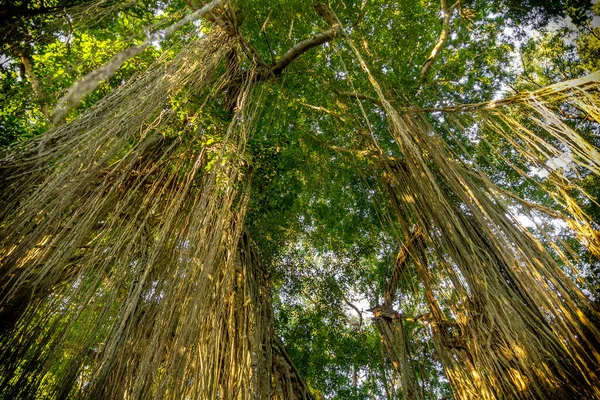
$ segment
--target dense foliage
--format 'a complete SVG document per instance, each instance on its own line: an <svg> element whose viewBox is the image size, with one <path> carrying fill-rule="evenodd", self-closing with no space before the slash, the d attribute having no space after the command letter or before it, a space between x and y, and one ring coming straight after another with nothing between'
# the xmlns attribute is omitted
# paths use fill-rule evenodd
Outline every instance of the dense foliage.
<svg viewBox="0 0 600 400"><path fill-rule="evenodd" d="M171 36L159 36L138 56L129 59L60 121L52 121L56 104L80 78L111 61L112 57L208 4L199 1L0 1L0 170L4 204L18 208L29 203L25 195L51 186L52 172L45 172L23 182L29 186L15 189L12 154L25 154L23 164L43 158L35 170L54 171L56 160L70 160L71 174L79 179L76 155L54 143L64 139L76 147L76 135L96 132L89 143L99 149L111 140L104 139L101 123L123 136L106 159L107 169L89 166L90 182L68 183L74 194L62 212L39 205L45 213L19 225L19 211L0 211L0 227L7 238L0 252L2 360L12 360L11 369L0 369L0 393L36 398L80 398L105 393L127 397L129 381L115 384L107 371L112 392L85 391L100 364L102 338L111 338L116 322L130 303L118 300L136 292L143 304L128 311L149 324L169 287L185 276L175 265L162 288L159 271L150 290L137 292L137 260L145 260L143 246L117 250L118 242L133 234L138 214L130 204L115 203L119 213L81 224L114 226L114 232L83 238L73 257L61 265L60 272L47 272L44 284L17 270L35 257L23 250L23 263L9 270L13 249L47 222L47 237L40 233L31 246L44 246L42 238L70 237L47 221L68 222L88 205L78 196L88 196L107 210L113 205L92 190L120 179L119 190L165 206L142 240L160 242L160 219L170 222L170 198L161 191L137 194L139 187L111 175L113 164L136 176L170 165L156 181L167 186L190 174L191 187L210 188L221 201L207 211L232 209L231 221L244 220L237 234L252 238L263 267L255 279L267 289L273 319L265 330L272 329L314 399L464 399L465 387L457 387L435 333L435 298L448 321L460 321L461 307L479 308L482 324L492 325L481 347L491 348L494 325L477 302L477 286L463 272L452 282L453 245L440 239L451 257L427 253L431 265L427 274L416 261L407 261L389 301L390 282L413 223L417 227L424 216L410 214L401 204L412 201L402 191L412 176L410 150L405 150L391 121L391 109L418 116L448 150L450 162L469 166L506 192L507 209L526 228L584 294L596 328L600 246L599 178L582 164L576 165L568 149L517 105L508 115L477 113L444 114L442 108L509 97L581 77L600 68L599 4L590 1L332 1L324 9L304 0L233 0L220 13L216 12L176 30ZM547 106L597 150L600 146L598 116L561 98ZM439 162L424 150L423 165L430 165L433 178L462 224L482 233L476 214L465 205ZM550 364L552 388L515 388L519 366L511 364L499 373L515 373L510 383L498 383L498 393L524 392L523 398L581 394L557 384L569 362ZM382 305L393 307L396 319L402 321L404 360L411 365L409 373L398 366L376 322ZM537 162L520 151L527 146L526 135L513 142L491 127L494 122L530 131L562 151ZM86 246L115 257L114 273L78 266L78 256L87 261ZM187 237L202 241L201 230L214 227L192 211L204 205L204 197L181 200L198 230ZM274 68L298 44L323 32L334 31L328 39L297 54L287 66ZM187 227L178 215L170 231L177 239L163 238L173 255L182 248ZM42 330L59 324L69 307L80 310L67 330ZM16 347L16 335L40 334L33 339L41 352ZM447 335L482 342L484 339L457 330L457 322L447 322ZM74 347L57 360L53 334ZM215 173L215 181L209 184L188 171L207 152L196 175ZM176 393L150 381L135 393ZM136 335L118 342L114 348L139 349ZM164 365L145 375L158 381L168 374ZM110 279L123 279L122 292L110 294ZM206 239L206 254L226 240ZM39 265L49 265L63 255L39 257ZM152 109L145 91L164 101ZM158 142L141 146L135 143L154 134ZM186 58L206 61L206 73ZM564 218L582 209L588 219ZM563 295L555 280L549 288L560 299ZM151 340L151 326L135 325ZM155 70L152 84L144 87L143 78ZM176 343L182 328L168 327ZM98 330L93 338L83 338L91 326ZM75 368L78 353L90 358ZM240 97L257 104L249 112ZM165 87L164 99L150 88ZM212 40L211 54L201 40ZM551 194L559 186L567 197ZM77 121L92 121L93 127L83 127ZM229 398L222 385L218 398ZM484 187L488 183L480 177L473 179ZM135 119L146 111L150 120ZM453 291L456 286L467 287L464 292Z"/></svg>

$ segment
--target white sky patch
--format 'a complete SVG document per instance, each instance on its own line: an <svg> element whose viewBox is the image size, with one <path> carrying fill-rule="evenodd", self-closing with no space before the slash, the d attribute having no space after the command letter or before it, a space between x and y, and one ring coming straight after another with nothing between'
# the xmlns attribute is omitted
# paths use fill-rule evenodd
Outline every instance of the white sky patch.
<svg viewBox="0 0 600 400"><path fill-rule="evenodd" d="M14 62L11 58L4 54L0 54L0 64L4 65L7 64L9 65L14 63Z"/></svg>
<svg viewBox="0 0 600 400"><path fill-rule="evenodd" d="M571 152L567 151L557 157L553 157L546 162L546 165L553 171L561 169L568 171L573 160ZM545 169L541 168L532 168L532 174L541 178L545 178L549 175L549 171Z"/></svg>
<svg viewBox="0 0 600 400"><path fill-rule="evenodd" d="M542 40L544 33L534 29L530 26L526 26L522 30L527 34L520 37L515 34L515 30L511 27L504 27L501 32L501 36L503 40L514 45L514 49L511 53L509 69L520 74L524 72L521 53L523 46L532 39ZM552 34L565 27L574 27L570 17L564 17L562 18L555 18L550 21L547 26L545 32ZM568 36L563 37L563 41L573 43L579 38L579 31L573 28ZM502 85L499 91L493 95L493 100L498 100L504 97L505 93L511 89L508 85ZM592 27L600 26L600 16L594 16L590 23ZM600 0L593 0L592 4L597 4Z"/></svg>
<svg viewBox="0 0 600 400"><path fill-rule="evenodd" d="M161 45L160 43L161 39L165 39L162 37L154 37L153 40L151 35L148 35L149 40L149 44L154 47L158 50L161 50Z"/></svg>
<svg viewBox="0 0 600 400"><path fill-rule="evenodd" d="M569 229L568 223L561 219L549 217L542 218L538 216L532 214L526 215L520 212L518 208L514 207L509 207L509 215L517 221L522 227L535 229L546 228L551 228L557 232L562 230Z"/></svg>
<svg viewBox="0 0 600 400"><path fill-rule="evenodd" d="M158 2L156 9L153 10L153 14L157 17L165 14L165 11L168 5L167 2Z"/></svg>
<svg viewBox="0 0 600 400"><path fill-rule="evenodd" d="M553 158L548 161L547 165L554 170L563 168L564 169L568 167L573 160L572 161L572 156L569 151L569 153L565 153L558 157Z"/></svg>
<svg viewBox="0 0 600 400"><path fill-rule="evenodd" d="M517 220L520 225L526 228L536 228L537 226L535 219L537 218L533 219L523 214L516 214L516 213L511 216ZM539 220L538 223L540 222Z"/></svg>
<svg viewBox="0 0 600 400"><path fill-rule="evenodd" d="M354 298L352 291L349 296L348 301L357 308L363 314L362 317L363 319L371 315L364 316L365 311L372 307L371 306L367 298L359 298L358 300L354 300ZM349 305L345 304L345 311L344 309L345 314L351 317L360 318L356 310Z"/></svg>

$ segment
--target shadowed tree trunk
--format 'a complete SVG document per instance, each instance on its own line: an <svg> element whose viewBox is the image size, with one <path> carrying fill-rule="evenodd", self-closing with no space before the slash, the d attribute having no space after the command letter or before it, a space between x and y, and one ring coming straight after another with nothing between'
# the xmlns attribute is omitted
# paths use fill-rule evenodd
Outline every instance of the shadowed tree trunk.
<svg viewBox="0 0 600 400"><path fill-rule="evenodd" d="M413 400L422 398L421 393L410 356L407 332L402 319L403 316L392 308L401 276L411 256L411 251L414 251L414 243L420 241L422 234L417 228L402 246L395 263L384 294L384 304L375 307L371 309L374 316L373 320L377 329L386 348L392 364L399 376L404 396L403 398Z"/></svg>
<svg viewBox="0 0 600 400"><path fill-rule="evenodd" d="M254 338L237 337L235 341L252 340L256 342L251 353L253 360L252 365L255 370L253 382L255 386L250 392L255 395L257 399L288 400L315 400L287 352L284 344L273 331L273 313L267 273L262 262L259 250L248 235L244 233L240 241L238 271L238 280L236 286L237 309L236 314L241 315L254 314Z"/></svg>

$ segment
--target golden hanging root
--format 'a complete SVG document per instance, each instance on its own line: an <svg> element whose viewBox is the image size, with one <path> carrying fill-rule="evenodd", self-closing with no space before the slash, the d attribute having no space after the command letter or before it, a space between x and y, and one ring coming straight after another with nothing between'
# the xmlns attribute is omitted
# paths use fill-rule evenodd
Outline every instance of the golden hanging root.
<svg viewBox="0 0 600 400"><path fill-rule="evenodd" d="M533 237L527 235L506 220L505 213L493 197L461 171L463 165L446 162L456 158L437 153L435 149L443 149L441 142L436 144L418 124L408 121L406 131L419 135L418 143L426 144L422 152L431 156L429 160L406 158L407 170L396 172L397 197L404 200L405 215L414 215L424 230L428 228L430 261L439 267L440 283L449 279L453 288L444 303L456 316L456 321L449 315L441 317L445 326L453 326L450 340L440 342L452 356L446 362L459 359L465 381L475 385L473 390L480 393L503 393L507 396L529 398L566 395L575 387L589 395L595 392L597 378L593 372L599 360L595 346L599 334L592 322L596 317L579 291ZM430 168L437 170L432 183L443 178L444 189L426 185L426 174L412 172ZM561 320L548 317L552 310L560 310ZM581 371L566 372L571 361ZM464 215L459 207L468 207L471 215ZM470 372L463 367L471 365L471 358L473 366ZM445 197L450 189L454 198ZM564 346L564 338L568 338L568 346ZM571 382L561 387L561 381ZM454 266L448 265L447 258Z"/></svg>
<svg viewBox="0 0 600 400"><path fill-rule="evenodd" d="M588 201L595 202L577 182L587 174L600 175L600 151L573 128L573 124L585 127L591 123L600 123L600 70L583 77L559 83L531 92L525 92L505 99L475 104L459 105L440 109L420 110L421 111L444 111L451 126L462 129L470 124L476 123L480 133L476 136L477 140L486 140L488 130L505 140L505 147L498 146L498 142L488 145L494 155L513 165L502 152L507 150L516 151L529 168L546 177L544 184L539 186L556 202L562 205L562 217L576 233L592 254L600 258L600 233L593 228L591 220L568 192L576 194ZM530 181L532 172L515 167L514 170ZM568 185L569 191L562 190ZM571 120L570 125L564 120Z"/></svg>
<svg viewBox="0 0 600 400"><path fill-rule="evenodd" d="M416 225L425 233L426 255L420 266L422 279L430 280L432 286L430 303L437 302L438 349L457 398L569 398L575 396L600 398L600 382L597 371L600 365L598 315L589 302L537 239L512 221L496 195L495 186L479 171L471 172L439 137L425 119L412 115L401 115L387 100L355 45L347 38L349 44L372 85L386 113L389 126L402 155L403 168L386 171L392 177L402 226ZM561 142L573 146L574 151L594 173L594 151L562 127L554 135L564 135ZM521 134L510 129L510 134Z"/></svg>
<svg viewBox="0 0 600 400"><path fill-rule="evenodd" d="M35 396L109 398L216 398L218 393L233 399L249 399L258 386L264 387L266 380L258 375L264 333L259 310L248 304L246 296L256 296L255 289L236 290L243 282L236 259L248 194L249 179L244 160L245 144L261 107L261 92L254 89L253 70L240 76L228 72L222 80L215 73L234 44L218 32L188 43L173 59L162 59L144 73L98 103L73 122L49 131L45 136L1 155L0 177L7 194L3 199L0 250L1 307L9 306L13 297L28 291L33 301L9 334L1 337L0 397L27 398ZM227 126L204 118L202 104L186 103L190 95L218 96L231 79L240 79L241 83L233 120ZM182 124L172 111L176 102L185 104L195 124Z"/></svg>
<svg viewBox="0 0 600 400"><path fill-rule="evenodd" d="M131 47L118 53L107 63L101 67L89 73L70 88L66 95L59 100L54 109L52 115L53 123L56 124L60 122L69 111L77 107L83 98L96 89L103 81L112 77L116 72L127 60L140 54L153 42L161 38L167 38L183 26L200 18L222 4L225 0L214 0L160 32L150 35L144 42L139 45Z"/></svg>

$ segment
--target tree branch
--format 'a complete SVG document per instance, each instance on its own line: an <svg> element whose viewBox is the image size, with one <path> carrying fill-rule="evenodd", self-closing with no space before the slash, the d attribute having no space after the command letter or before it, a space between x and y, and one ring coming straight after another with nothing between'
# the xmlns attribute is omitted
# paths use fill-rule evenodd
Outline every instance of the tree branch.
<svg viewBox="0 0 600 400"><path fill-rule="evenodd" d="M336 112L321 106L316 106L297 100L298 103L303 106L332 116L341 121L342 122L346 122L346 120L343 116Z"/></svg>
<svg viewBox="0 0 600 400"><path fill-rule="evenodd" d="M334 92L342 96L361 99L368 100L372 102L381 108L383 108L383 106L382 102L378 99L376 97L357 92L346 91L342 91L334 89Z"/></svg>
<svg viewBox="0 0 600 400"><path fill-rule="evenodd" d="M359 320L358 330L360 331L362 329L363 321L362 311L360 310L346 298L344 294L342 292L342 300L356 312L358 316Z"/></svg>
<svg viewBox="0 0 600 400"><path fill-rule="evenodd" d="M323 3L318 3L313 6L315 10L332 28L326 31L317 34L308 39L301 41L290 49L267 69L258 79L261 80L266 80L273 76L276 77L280 76L287 67L300 56L311 49L331 41L342 33L341 25L334 13ZM263 58L253 46L244 38L240 35L237 35L244 49L248 50L252 55L251 59L258 60L261 65L266 66ZM195 11L198 7L192 0L183 0L187 5Z"/></svg>
<svg viewBox="0 0 600 400"><path fill-rule="evenodd" d="M39 101L42 112L48 121L52 121L50 115L48 108L48 99L45 93L41 90L39 81L33 69L33 64L31 59L29 55L18 46L13 46L13 51L19 60L20 61L22 70L27 78L30 82L32 90L37 100Z"/></svg>
<svg viewBox="0 0 600 400"><path fill-rule="evenodd" d="M283 71L294 61L300 56L311 49L331 41L342 33L341 25L329 8L322 3L318 3L314 7L317 12L324 18L326 22L330 24L333 28L315 35L310 38L300 42L293 47L277 61L271 69L271 73L276 76L280 76Z"/></svg>
<svg viewBox="0 0 600 400"><path fill-rule="evenodd" d="M465 112L475 112L488 109L492 109L515 104L521 104L532 98L543 100L550 96L555 96L559 93L562 93L576 89L586 91L600 82L600 71L596 71L588 75L578 78L564 81L553 84L534 91L522 91L515 95L501 99L475 103L459 104L443 107L421 108L400 108L399 110L407 113L454 112L458 113Z"/></svg>
<svg viewBox="0 0 600 400"><path fill-rule="evenodd" d="M112 77L116 72L127 60L140 54L154 41L160 38L167 38L183 26L196 20L220 6L224 0L212 0L211 2L162 30L149 35L147 39L139 45L130 47L113 56L109 62L87 74L83 79L72 85L66 95L62 97L55 106L52 117L55 124L61 121L67 114L71 110L77 107L83 98L93 91L104 81Z"/></svg>
<svg viewBox="0 0 600 400"><path fill-rule="evenodd" d="M453 5L449 8L447 8L446 0L441 0L441 7L444 17L443 16L442 30L436 44L432 50L429 57L421 69L419 81L424 82L426 79L428 74L437 58L441 52L447 41L448 37L450 33L450 28L451 18L454 11L459 5L459 0Z"/></svg>

